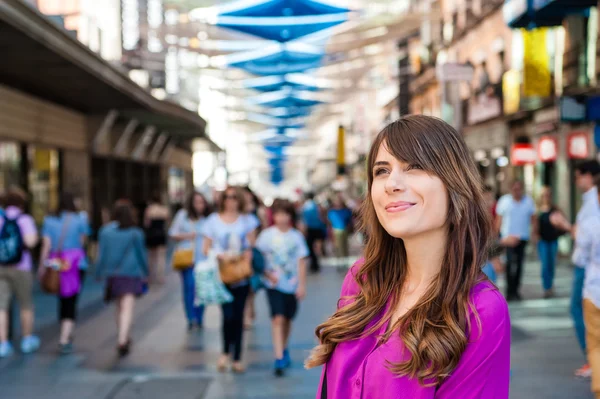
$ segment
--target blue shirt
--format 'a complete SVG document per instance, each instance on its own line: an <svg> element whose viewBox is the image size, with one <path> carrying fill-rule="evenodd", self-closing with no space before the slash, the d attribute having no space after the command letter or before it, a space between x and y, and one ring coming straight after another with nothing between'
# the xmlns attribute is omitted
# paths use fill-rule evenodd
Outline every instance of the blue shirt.
<svg viewBox="0 0 600 399"><path fill-rule="evenodd" d="M520 201L516 201L510 193L501 197L497 205L496 211L498 215L502 216L501 236L506 237L510 235L516 236L523 240L529 240L530 236L531 222L531 218L536 212L534 201L531 197L527 196L522 197Z"/></svg>
<svg viewBox="0 0 600 399"><path fill-rule="evenodd" d="M101 228L99 232L98 249L98 254L96 266L96 272L99 277L121 276L136 277L142 278L148 276L147 249L146 251L144 231L137 227L133 227L124 229L120 229L117 223L109 223Z"/></svg>
<svg viewBox="0 0 600 399"><path fill-rule="evenodd" d="M590 254L589 247L592 237L588 237L585 235L590 233L590 229L586 225L589 220L593 224L593 220L600 214L600 205L598 201L598 193L595 186L582 195L582 205L576 217L577 231L572 260L573 264L579 267L586 267L590 261Z"/></svg>
<svg viewBox="0 0 600 399"><path fill-rule="evenodd" d="M326 226L321 217L319 208L313 200L308 200L304 205L302 209L302 216L304 224L309 228L314 229L324 229Z"/></svg>
<svg viewBox="0 0 600 399"><path fill-rule="evenodd" d="M347 208L341 209L332 209L328 211L328 218L333 228L339 230L343 230L347 228L352 218L352 214L351 210Z"/></svg>
<svg viewBox="0 0 600 399"><path fill-rule="evenodd" d="M260 233L257 239L256 247L263 253L266 263L265 271L274 273L278 276L278 281L276 285L272 284L268 279L263 278L263 282L267 288L275 289L284 293L293 294L296 292L299 283L298 272L298 268L299 260L309 256L309 251L304 237L298 230L294 229L284 232L273 226Z"/></svg>
<svg viewBox="0 0 600 399"><path fill-rule="evenodd" d="M185 209L181 209L176 215L169 230L169 236L195 232L197 237L194 241L190 240L179 241L176 246L176 249L187 249L194 248L194 261L195 263L205 259L203 252L204 235L203 235L206 218L202 217L197 220L193 220L188 217L188 213Z"/></svg>
<svg viewBox="0 0 600 399"><path fill-rule="evenodd" d="M50 238L51 244L51 251L57 251L60 243L61 237L63 238L62 245L62 250L73 249L83 249L82 236L89 236L89 226L85 220L78 214L70 212L64 212L57 216L45 216L42 228L42 236Z"/></svg>
<svg viewBox="0 0 600 399"><path fill-rule="evenodd" d="M578 226L576 238L577 251L580 257L585 259L583 265L585 265L585 277L583 289L583 297L592 301L595 306L600 308L600 234L597 233L600 231L600 210L597 208L597 212L581 222Z"/></svg>

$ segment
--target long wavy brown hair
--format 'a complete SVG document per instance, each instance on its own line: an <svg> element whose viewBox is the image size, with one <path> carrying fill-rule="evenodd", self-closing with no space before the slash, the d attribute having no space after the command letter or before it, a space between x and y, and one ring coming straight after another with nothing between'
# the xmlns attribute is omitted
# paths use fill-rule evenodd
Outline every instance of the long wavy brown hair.
<svg viewBox="0 0 600 399"><path fill-rule="evenodd" d="M463 139L454 128L437 118L415 115L405 117L387 126L376 138L372 145L368 159L368 193L362 207L362 227L367 237L363 263L355 273L355 279L360 289L358 295L337 310L328 320L317 327L316 334L320 342L306 362L308 368L327 363L338 344L373 334L390 320L399 303L400 295L408 273L406 253L403 240L389 235L378 220L371 196L374 164L381 144L400 161L421 166L427 172L440 178L447 189L449 200L447 223L448 238L442 266L438 276L419 300L384 336L384 340L398 333L410 355L409 359L400 363L388 363L388 367L395 375L417 378L422 385L438 385L455 369L468 342L468 332L471 328L469 314L475 310L469 298L472 287L483 279L481 267L486 261L491 229L491 219L482 195L482 182ZM373 327L366 329L367 325L383 311L388 301L392 302L389 309Z"/></svg>

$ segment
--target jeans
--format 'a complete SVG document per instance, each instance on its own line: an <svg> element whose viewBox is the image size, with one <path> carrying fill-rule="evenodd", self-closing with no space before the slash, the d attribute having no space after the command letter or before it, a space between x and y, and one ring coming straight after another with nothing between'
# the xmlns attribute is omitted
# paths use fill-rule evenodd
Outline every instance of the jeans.
<svg viewBox="0 0 600 399"><path fill-rule="evenodd" d="M583 313L583 288L585 277L585 268L575 266L574 271L573 287L572 292L570 310L574 323L575 330L579 345L585 356L586 350L586 332Z"/></svg>
<svg viewBox="0 0 600 399"><path fill-rule="evenodd" d="M540 240L538 243L538 252L541 262L541 273L543 289L548 290L552 288L555 274L556 261L558 248L558 240L550 241Z"/></svg>
<svg viewBox="0 0 600 399"><path fill-rule="evenodd" d="M525 250L528 241L521 240L517 246L513 248L507 248L507 261L506 265L507 287L507 297L513 297L519 294L522 276Z"/></svg>
<svg viewBox="0 0 600 399"><path fill-rule="evenodd" d="M186 316L188 323L196 323L201 326L203 322L204 306L194 306L195 292L195 283L193 267L181 271L182 283L183 300Z"/></svg>
<svg viewBox="0 0 600 399"><path fill-rule="evenodd" d="M249 293L249 284L237 287L225 286L233 296L233 303L222 304L223 322L222 327L223 349L223 354L230 354L233 348L233 361L240 361L242 352L242 342L244 327L244 311L247 297Z"/></svg>

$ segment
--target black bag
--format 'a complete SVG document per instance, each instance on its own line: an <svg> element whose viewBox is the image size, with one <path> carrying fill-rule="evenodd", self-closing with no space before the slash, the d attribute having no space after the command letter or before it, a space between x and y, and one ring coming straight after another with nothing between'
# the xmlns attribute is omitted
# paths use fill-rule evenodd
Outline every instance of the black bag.
<svg viewBox="0 0 600 399"><path fill-rule="evenodd" d="M24 242L18 223L18 217L14 219L10 219L6 216L3 216L3 226L0 232L0 267L7 267L14 266L20 262L22 258L25 249Z"/></svg>

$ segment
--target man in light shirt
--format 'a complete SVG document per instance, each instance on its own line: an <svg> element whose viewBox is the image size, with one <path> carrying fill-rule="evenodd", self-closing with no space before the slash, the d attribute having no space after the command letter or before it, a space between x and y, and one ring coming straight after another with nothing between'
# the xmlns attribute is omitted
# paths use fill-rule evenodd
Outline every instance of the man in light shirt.
<svg viewBox="0 0 600 399"><path fill-rule="evenodd" d="M524 187L522 182L517 180L512 183L511 188L511 193L502 196L498 202L496 209L496 226L503 240L505 240L510 237L514 237L514 245L507 246L506 261L507 291L506 294L507 300L520 300L521 296L519 291L521 283L525 250L531 234L531 227L534 220L536 211L534 202L532 198L524 193Z"/></svg>
<svg viewBox="0 0 600 399"><path fill-rule="evenodd" d="M581 221L578 227L576 242L577 248L581 256L587 256L588 262L586 266L585 277L583 288L583 311L586 329L587 355L592 374L591 389L597 399L600 399L600 233L600 206L596 205L596 212L590 212L590 216ZM595 186L596 190L596 200L598 200L598 188L600 185L600 176L597 177Z"/></svg>
<svg viewBox="0 0 600 399"><path fill-rule="evenodd" d="M581 245L588 242L590 238L586 236L581 236L585 224L600 214L600 207L598 199L598 191L594 183L594 179L600 175L600 164L596 161L586 161L576 167L576 186L584 193L582 197L582 204L576 218L576 227L574 228L575 244L572 259L574 266L574 272L573 287L571 301L571 312L578 341L585 356L586 350L586 327L584 321L582 299L583 288L588 266L590 262L591 254L589 250L589 246ZM589 377L592 372L589 365L587 363L574 373L580 377Z"/></svg>

